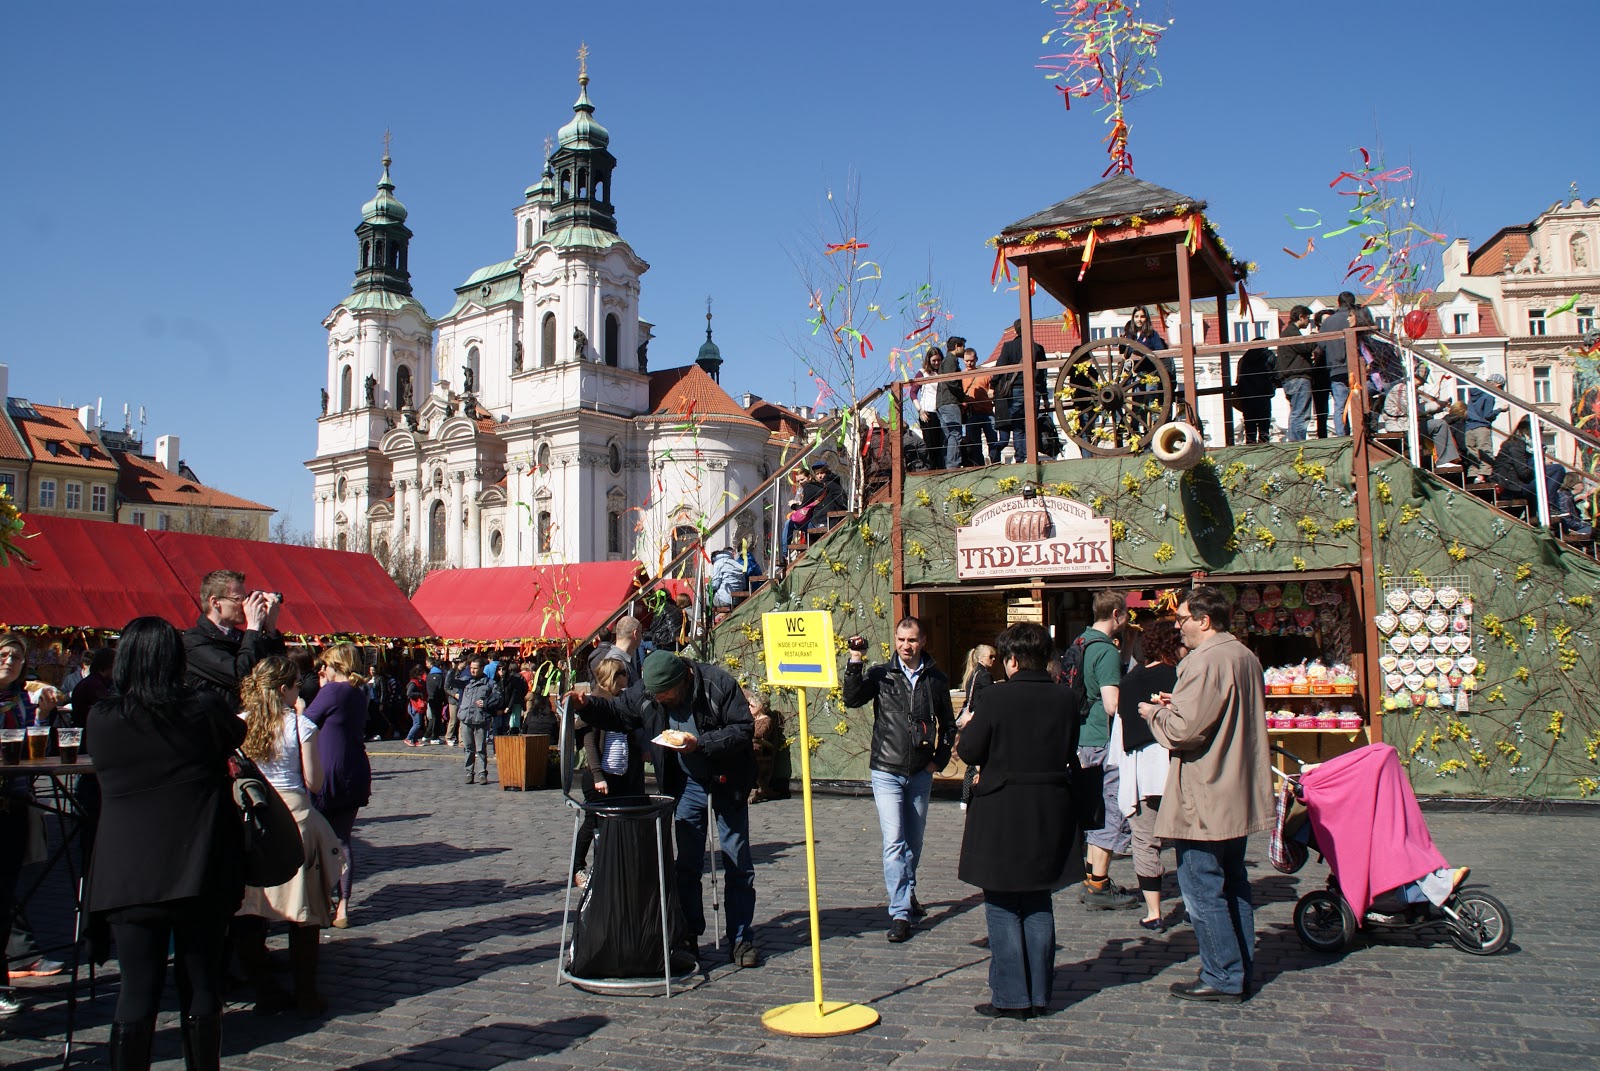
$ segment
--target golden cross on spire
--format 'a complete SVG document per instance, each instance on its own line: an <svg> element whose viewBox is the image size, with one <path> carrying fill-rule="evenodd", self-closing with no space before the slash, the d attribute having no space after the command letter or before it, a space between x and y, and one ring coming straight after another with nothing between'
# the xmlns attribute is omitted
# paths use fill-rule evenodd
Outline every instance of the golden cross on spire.
<svg viewBox="0 0 1600 1071"><path fill-rule="evenodd" d="M586 80L588 76L586 63L589 52L586 42L581 42L577 55L580 63L580 80Z"/></svg>

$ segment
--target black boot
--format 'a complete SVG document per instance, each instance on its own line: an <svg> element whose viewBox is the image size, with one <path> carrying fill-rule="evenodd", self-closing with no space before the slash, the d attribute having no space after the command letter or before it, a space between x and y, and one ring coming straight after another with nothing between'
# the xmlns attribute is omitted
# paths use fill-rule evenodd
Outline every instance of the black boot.
<svg viewBox="0 0 1600 1071"><path fill-rule="evenodd" d="M156 1021L152 1018L136 1022L112 1022L109 1044L109 1062L111 1071L148 1071L151 1066L151 1050Z"/></svg>
<svg viewBox="0 0 1600 1071"><path fill-rule="evenodd" d="M316 980L319 955L320 928L312 926L296 926L291 929L289 937L289 948L296 1006L302 1018L318 1018L327 1011L327 1000L318 993Z"/></svg>
<svg viewBox="0 0 1600 1071"><path fill-rule="evenodd" d="M181 1020L182 1040L186 1071L220 1071L221 1014L205 1015L184 1015Z"/></svg>
<svg viewBox="0 0 1600 1071"><path fill-rule="evenodd" d="M236 958L252 987L255 995L255 1013L262 1015L272 1015L294 1006L294 998L279 985L273 976L265 944L265 933L244 932L234 934L234 949Z"/></svg>

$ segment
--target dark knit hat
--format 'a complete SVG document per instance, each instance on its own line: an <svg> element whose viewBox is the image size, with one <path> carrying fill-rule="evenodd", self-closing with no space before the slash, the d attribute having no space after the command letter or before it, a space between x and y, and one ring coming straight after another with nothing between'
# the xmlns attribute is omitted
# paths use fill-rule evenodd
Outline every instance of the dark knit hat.
<svg viewBox="0 0 1600 1071"><path fill-rule="evenodd" d="M642 669L642 680L647 694L656 695L668 691L684 679L687 673L687 666L683 659L671 652L658 650L651 653L644 661Z"/></svg>

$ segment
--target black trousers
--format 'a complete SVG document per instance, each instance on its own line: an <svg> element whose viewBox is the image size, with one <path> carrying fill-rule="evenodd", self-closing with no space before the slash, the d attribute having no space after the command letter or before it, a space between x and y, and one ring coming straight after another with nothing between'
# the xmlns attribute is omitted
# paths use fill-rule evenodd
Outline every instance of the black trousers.
<svg viewBox="0 0 1600 1071"><path fill-rule="evenodd" d="M27 802L19 797L0 796L0 986L9 986L9 975L5 958L5 950L9 942L12 930L16 891L28 838Z"/></svg>
<svg viewBox="0 0 1600 1071"><path fill-rule="evenodd" d="M186 1015L216 1015L222 1011L221 983L226 931L231 912L215 902L197 897L157 904L121 908L108 913L122 979L115 1017L116 1022L138 1022L154 1018L159 1010L170 943L175 949L176 976L181 1012Z"/></svg>

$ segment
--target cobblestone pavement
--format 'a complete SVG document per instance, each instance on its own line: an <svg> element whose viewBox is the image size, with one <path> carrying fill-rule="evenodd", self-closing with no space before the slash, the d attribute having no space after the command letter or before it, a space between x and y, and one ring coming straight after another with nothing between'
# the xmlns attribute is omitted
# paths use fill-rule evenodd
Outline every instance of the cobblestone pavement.
<svg viewBox="0 0 1600 1071"><path fill-rule="evenodd" d="M870 798L817 799L826 996L873 1004L883 1021L862 1035L808 1040L771 1035L759 1023L762 1010L811 996L800 800L770 802L751 809L763 967L739 972L714 954L707 977L674 997L593 995L555 982L571 816L555 792L517 793L462 785L460 751L374 745L375 801L357 824L358 872L352 929L327 932L321 984L333 1008L323 1021L257 1017L241 1005L226 1015L224 1067L244 1069L337 1068L370 1071L407 1067L647 1071L709 1065L725 1068L951 1068L1011 1071L1081 1065L1140 1069L1394 1068L1406 1071L1465 1068L1572 1068L1600 1066L1600 928L1582 922L1600 851L1600 822L1590 817L1447 813L1429 815L1434 838L1449 858L1508 903L1516 919L1511 951L1491 958L1468 957L1441 939L1367 943L1335 957L1306 952L1291 929L1293 900L1326 876L1316 861L1291 878L1266 865L1264 839L1251 852L1258 923L1257 996L1242 1006L1191 1005L1171 999L1166 985L1196 974L1196 941L1186 925L1154 938L1137 929L1135 912L1088 912L1068 890L1055 898L1059 941L1055 1014L1029 1022L984 1020L971 1007L987 998L985 930L978 893L954 878L962 821L956 802L936 799L931 809L919 891L930 912L907 945L887 944L876 820ZM57 1065L65 1018L62 986L46 982L21 984L28 1008L0 1024L0 1066L29 1071ZM93 1002L80 1004L80 1060L102 1063L115 986L112 967ZM181 1067L176 1019L169 1011L157 1039L157 1067ZM1129 863L1118 861L1112 875L1131 884Z"/></svg>

